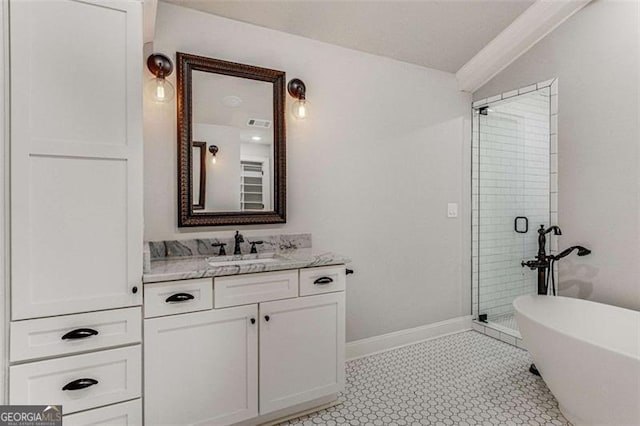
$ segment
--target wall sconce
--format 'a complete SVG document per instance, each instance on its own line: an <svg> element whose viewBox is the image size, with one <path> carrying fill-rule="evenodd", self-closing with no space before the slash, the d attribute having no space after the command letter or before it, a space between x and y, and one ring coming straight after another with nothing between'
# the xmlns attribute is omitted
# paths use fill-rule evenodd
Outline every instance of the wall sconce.
<svg viewBox="0 0 640 426"><path fill-rule="evenodd" d="M304 119L308 117L309 113L309 104L306 100L306 87L303 81L297 78L289 81L287 88L288 92L292 97L296 99L292 106L292 113L296 119Z"/></svg>
<svg viewBox="0 0 640 426"><path fill-rule="evenodd" d="M216 155L219 150L219 148L215 145L210 145L209 148L208 148L212 155L212 164L216 164Z"/></svg>
<svg viewBox="0 0 640 426"><path fill-rule="evenodd" d="M155 102L164 103L169 102L173 99L175 92L173 85L165 79L173 72L173 64L168 56L158 53L154 53L147 58L147 66L149 70L155 77L153 78L147 83L145 88L147 93Z"/></svg>

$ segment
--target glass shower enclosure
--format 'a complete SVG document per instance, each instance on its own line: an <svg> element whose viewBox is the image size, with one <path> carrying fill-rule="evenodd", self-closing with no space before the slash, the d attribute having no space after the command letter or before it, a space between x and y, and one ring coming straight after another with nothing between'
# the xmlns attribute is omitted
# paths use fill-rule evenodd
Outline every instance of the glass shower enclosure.
<svg viewBox="0 0 640 426"><path fill-rule="evenodd" d="M537 273L521 266L523 260L534 258L537 252L537 229L542 225L546 227L550 224L550 172L550 128L550 86L473 108L472 160L472 310L475 319L485 322L504 332L520 336L514 319L513 300L520 295L537 293Z"/></svg>

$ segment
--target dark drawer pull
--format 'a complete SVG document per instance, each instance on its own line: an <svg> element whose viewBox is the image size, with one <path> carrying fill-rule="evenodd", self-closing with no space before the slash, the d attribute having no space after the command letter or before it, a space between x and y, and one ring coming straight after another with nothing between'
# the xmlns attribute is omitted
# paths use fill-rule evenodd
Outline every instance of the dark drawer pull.
<svg viewBox="0 0 640 426"><path fill-rule="evenodd" d="M320 278L319 278L314 281L314 285L324 285L329 284L333 282L333 279L329 277L322 277Z"/></svg>
<svg viewBox="0 0 640 426"><path fill-rule="evenodd" d="M97 380L89 378L81 378L68 383L61 389L64 391L71 390L71 391L84 389L94 385L98 384Z"/></svg>
<svg viewBox="0 0 640 426"><path fill-rule="evenodd" d="M166 303L170 303L185 302L194 299L194 295L187 293L177 293L167 297L165 301Z"/></svg>
<svg viewBox="0 0 640 426"><path fill-rule="evenodd" d="M352 269L346 268L345 273L347 275L354 274L354 270Z"/></svg>
<svg viewBox="0 0 640 426"><path fill-rule="evenodd" d="M81 328L70 331L62 336L62 340L75 339L81 339L91 337L99 334L100 333L96 330L88 328Z"/></svg>

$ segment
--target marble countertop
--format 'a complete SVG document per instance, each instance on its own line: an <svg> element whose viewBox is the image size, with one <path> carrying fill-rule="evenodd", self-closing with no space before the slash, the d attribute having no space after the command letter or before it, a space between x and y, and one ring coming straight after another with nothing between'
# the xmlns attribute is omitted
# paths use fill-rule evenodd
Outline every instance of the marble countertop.
<svg viewBox="0 0 640 426"><path fill-rule="evenodd" d="M314 250L310 248L278 251L274 253L261 253L259 256L271 257L263 262L234 265L214 266L206 261L213 256L189 256L157 259L151 261L150 270L143 274L143 283L150 283L179 280L243 274L332 265L345 264L350 262L350 258L331 252L323 252ZM244 260L252 258L251 254L241 256L226 256L223 260Z"/></svg>

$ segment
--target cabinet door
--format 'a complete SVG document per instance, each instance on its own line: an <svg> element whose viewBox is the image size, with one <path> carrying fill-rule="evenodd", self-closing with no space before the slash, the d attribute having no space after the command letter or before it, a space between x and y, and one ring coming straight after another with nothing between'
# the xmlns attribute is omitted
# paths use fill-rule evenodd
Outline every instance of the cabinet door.
<svg viewBox="0 0 640 426"><path fill-rule="evenodd" d="M341 391L344 384L345 327L345 299L344 292L304 297L260 304L260 414L264 414Z"/></svg>
<svg viewBox="0 0 640 426"><path fill-rule="evenodd" d="M141 303L141 291L133 292L133 287L140 285L142 273L142 117L141 109L142 45L141 3L137 1L111 1L36 0L32 1L12 1L10 5L11 80L11 185L12 319L22 319L137 305Z"/></svg>
<svg viewBox="0 0 640 426"><path fill-rule="evenodd" d="M170 424L193 424L226 425L257 416L258 412L257 396L257 373L258 363L257 348L258 334L255 320L257 316L257 305L246 306L148 319L144 320L145 423L149 425Z"/></svg>

